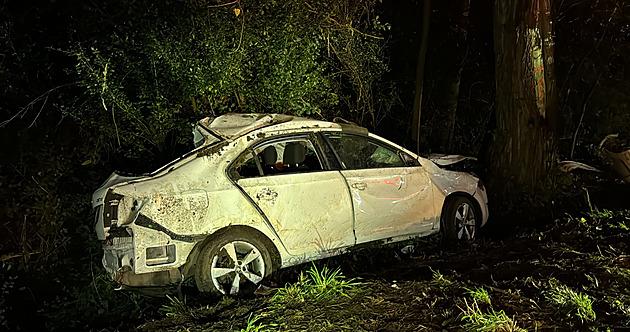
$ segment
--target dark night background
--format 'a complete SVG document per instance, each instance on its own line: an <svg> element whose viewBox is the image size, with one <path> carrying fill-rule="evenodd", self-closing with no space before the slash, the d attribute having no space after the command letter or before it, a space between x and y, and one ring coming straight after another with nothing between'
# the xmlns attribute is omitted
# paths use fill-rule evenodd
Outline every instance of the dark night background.
<svg viewBox="0 0 630 332"><path fill-rule="evenodd" d="M191 149L190 124L206 116L234 112L280 112L330 120L337 116L347 118L390 140L415 150L411 122L423 12L423 0L403 0L319 2L242 0L226 7L212 1L0 1L0 252L2 264L0 291L0 330L85 329L125 330L165 315L157 311L163 300L116 291L101 266L101 249L93 231L90 195L113 170L138 173L151 171ZM559 119L555 135L556 160L575 160L603 170L599 173L579 170L555 173L544 188L510 185L494 172L497 96L492 0L472 0L468 14L463 16L462 1L433 1L431 5L430 28L425 66L420 131L420 151L474 155L481 161L476 170L490 186L492 223L480 244L492 247L527 228L531 235L548 231L550 241L558 241L558 222L568 222L565 231L587 226L570 224L586 213L587 219L607 231L604 242L620 259L627 278L607 277L623 306L604 305L614 297L609 292L599 299L598 317L607 317L599 327L627 327L630 316L627 255L627 228L606 228L594 205L613 212L615 222L627 223L628 190L598 145L608 134L620 134L605 145L609 151L620 152L630 148L630 61L630 1L551 0L551 13L555 42L553 54ZM583 230L570 241L597 241L599 235ZM559 324L561 330L587 328L572 322ZM620 231L626 236L617 242L606 242ZM577 288L585 277L567 277ZM380 266L369 258L369 271ZM436 259L436 264L448 269L449 263ZM459 322L442 320L456 330ZM554 319L542 314L536 318L546 322ZM402 267L393 274L404 280ZM448 108L455 109L450 126ZM393 254L382 252L385 262ZM536 319L516 317L530 323ZM234 15L239 5L243 14Z"/></svg>

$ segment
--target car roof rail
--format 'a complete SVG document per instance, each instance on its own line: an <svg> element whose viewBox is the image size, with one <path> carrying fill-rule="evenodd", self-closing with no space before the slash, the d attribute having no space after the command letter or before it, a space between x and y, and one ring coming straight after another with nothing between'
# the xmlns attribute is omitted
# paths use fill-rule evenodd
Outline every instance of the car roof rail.
<svg viewBox="0 0 630 332"><path fill-rule="evenodd" d="M332 122L337 124L341 127L342 131L364 135L368 135L369 132L368 132L367 128L366 128L359 126L355 123L340 117L335 117Z"/></svg>

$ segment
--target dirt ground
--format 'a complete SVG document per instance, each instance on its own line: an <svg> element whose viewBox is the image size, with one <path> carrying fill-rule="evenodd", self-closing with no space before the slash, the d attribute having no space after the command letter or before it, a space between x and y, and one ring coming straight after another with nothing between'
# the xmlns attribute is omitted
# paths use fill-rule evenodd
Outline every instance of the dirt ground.
<svg viewBox="0 0 630 332"><path fill-rule="evenodd" d="M408 244L362 249L345 255L318 262L318 266L339 267L346 278L355 278L362 283L348 292L348 297L341 296L325 301L300 303L280 308L270 307L272 295L258 296L247 299L203 299L191 289L186 289L188 313L165 316L133 327L143 331L249 331L266 330L277 331L456 331L475 330L464 318L474 302L469 290L484 287L490 298L490 303L478 303L478 312L495 313L502 311L514 320L514 325L528 331L630 331L630 218L630 211L601 209L574 215L565 215L542 221L537 225L504 229L499 225L490 225L487 231L474 242L455 246L446 246L436 236L412 242L413 251L408 252ZM550 292L555 285L563 285L590 298L596 318L591 321L580 319L575 312L561 308L551 300ZM282 283L295 282L300 271L308 269L309 264L279 272L278 279ZM502 326L497 331L519 330L512 327ZM259 318L248 328L253 316Z"/></svg>

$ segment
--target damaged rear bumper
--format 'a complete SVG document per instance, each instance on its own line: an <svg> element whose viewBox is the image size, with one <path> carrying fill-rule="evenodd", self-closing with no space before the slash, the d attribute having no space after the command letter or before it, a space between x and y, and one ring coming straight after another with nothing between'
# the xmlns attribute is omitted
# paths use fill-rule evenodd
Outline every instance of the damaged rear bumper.
<svg viewBox="0 0 630 332"><path fill-rule="evenodd" d="M122 285L132 287L158 287L165 286L177 283L183 279L179 269L171 269L146 273L134 273L134 252L133 237L129 236L127 237L118 237L108 238L103 245L104 254L102 262L106 270L115 281Z"/></svg>
<svg viewBox="0 0 630 332"><path fill-rule="evenodd" d="M133 272L129 266L123 266L117 270L113 277L115 281L122 285L132 287L160 287L175 284L181 281L182 279L181 273L177 269L137 274Z"/></svg>

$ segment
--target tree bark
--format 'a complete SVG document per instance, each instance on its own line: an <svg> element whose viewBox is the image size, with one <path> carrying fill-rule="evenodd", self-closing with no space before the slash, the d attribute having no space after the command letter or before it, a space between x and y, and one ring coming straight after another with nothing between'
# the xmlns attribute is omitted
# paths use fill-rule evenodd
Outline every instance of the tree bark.
<svg viewBox="0 0 630 332"><path fill-rule="evenodd" d="M556 121L558 114L556 85L553 66L553 46L552 25L549 0L496 0L494 6L494 36L496 83L496 113L497 129L492 159L493 174L506 186L514 185L519 189L533 192L538 189L547 188L555 181L553 175L556 163Z"/></svg>
<svg viewBox="0 0 630 332"><path fill-rule="evenodd" d="M431 9L430 0L424 0L423 15L423 21L420 49L418 55L416 74L415 91L414 98L412 122L412 137L416 142L416 153L420 153L420 120L423 89L424 77L424 71L430 23L430 15Z"/></svg>

